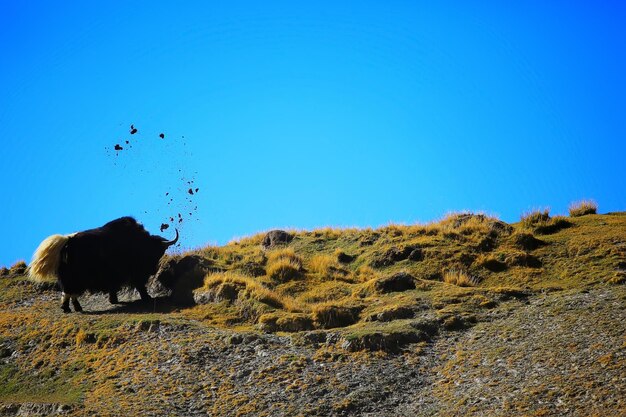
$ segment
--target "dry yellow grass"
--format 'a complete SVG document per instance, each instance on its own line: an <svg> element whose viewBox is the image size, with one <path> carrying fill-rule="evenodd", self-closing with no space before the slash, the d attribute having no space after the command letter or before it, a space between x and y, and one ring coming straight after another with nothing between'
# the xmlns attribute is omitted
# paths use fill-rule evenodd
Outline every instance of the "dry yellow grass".
<svg viewBox="0 0 626 417"><path fill-rule="evenodd" d="M569 215L572 217L576 217L591 214L596 214L598 206L596 202L592 200L583 200L570 204L569 209Z"/></svg>
<svg viewBox="0 0 626 417"><path fill-rule="evenodd" d="M325 227L318 229L317 229L312 232L313 236L319 237L323 237L327 239L336 239L340 237L342 233L342 229L328 226L329 227Z"/></svg>
<svg viewBox="0 0 626 417"><path fill-rule="evenodd" d="M257 327L265 331L269 331L298 332L313 329L313 321L310 315L305 313L294 313L275 312L263 314L259 317Z"/></svg>
<svg viewBox="0 0 626 417"><path fill-rule="evenodd" d="M221 272L209 274L205 278L204 284L201 291L211 291L225 284L233 284L244 288L241 292L244 298L250 298L271 306L293 312L301 310L295 301L289 296L279 294L266 287L256 280L247 276L231 272Z"/></svg>
<svg viewBox="0 0 626 417"><path fill-rule="evenodd" d="M451 269L443 273L443 281L447 283L463 287L475 286L478 282L478 280L470 275L465 271L458 269Z"/></svg>
<svg viewBox="0 0 626 417"><path fill-rule="evenodd" d="M250 246L257 245L261 245L261 244L266 233L258 233L253 235L233 238L232 240L228 242L228 245Z"/></svg>
<svg viewBox="0 0 626 417"><path fill-rule="evenodd" d="M431 233L434 232L441 231L451 233L459 233L463 235L471 235L479 233L489 233L492 224L500 220L495 216L482 212L475 213L467 211L462 212L452 212L445 215L438 223L434 223L430 225Z"/></svg>
<svg viewBox="0 0 626 417"><path fill-rule="evenodd" d="M328 275L331 268L334 267L338 268L339 266L335 256L324 254L319 254L313 256L308 263L309 269L312 272L323 275Z"/></svg>
<svg viewBox="0 0 626 417"><path fill-rule="evenodd" d="M267 276L274 280L283 282L298 278L302 270L302 266L303 262L302 257L296 254L293 248L284 248L271 251L267 253Z"/></svg>
<svg viewBox="0 0 626 417"><path fill-rule="evenodd" d="M267 252L268 262L266 270L267 276L271 279L283 282L295 279L299 277L303 266L303 260L300 256L296 254L293 248L283 248Z"/></svg>
<svg viewBox="0 0 626 417"><path fill-rule="evenodd" d="M87 333L82 329L79 329L75 336L76 346L79 346L86 342L86 341L88 337Z"/></svg>
<svg viewBox="0 0 626 417"><path fill-rule="evenodd" d="M499 272L507 268L504 262L504 255L498 256L492 253L488 253L486 254L480 254L475 261L475 264L483 267L491 271L495 272Z"/></svg>
<svg viewBox="0 0 626 417"><path fill-rule="evenodd" d="M380 228L379 231L385 234L390 235L396 237L402 236L405 232L407 227L405 225L393 223L389 223L389 224L385 226Z"/></svg>
<svg viewBox="0 0 626 417"><path fill-rule="evenodd" d="M286 259L280 259L268 264L267 270L267 276L273 280L283 282L295 279L300 276L301 268L301 264L295 261Z"/></svg>
<svg viewBox="0 0 626 417"><path fill-rule="evenodd" d="M352 295L352 289L350 284L342 281L328 281L317 283L311 288L299 294L296 299L304 304L311 304L344 299Z"/></svg>
<svg viewBox="0 0 626 417"><path fill-rule="evenodd" d="M321 254L313 256L308 262L308 271L318 275L318 277L324 280L347 280L352 281L349 271L343 268L339 263L337 255Z"/></svg>
<svg viewBox="0 0 626 417"><path fill-rule="evenodd" d="M358 310L348 306L341 305L331 302L326 302L322 303L316 304L311 307L311 312L313 320L316 326L323 328L345 327L354 323L358 320Z"/></svg>
<svg viewBox="0 0 626 417"><path fill-rule="evenodd" d="M357 282L367 282L379 277L379 273L368 265L363 265L358 267L356 271L354 272L354 276Z"/></svg>
<svg viewBox="0 0 626 417"><path fill-rule="evenodd" d="M278 262L279 261L287 260L299 266L297 268L301 268L303 263L301 257L295 253L294 249L290 247L286 248L283 248L270 251L267 254L268 262L269 264Z"/></svg>
<svg viewBox="0 0 626 417"><path fill-rule="evenodd" d="M528 212L523 213L520 219L522 224L527 227L532 227L547 222L551 219L549 214L550 210L548 207L543 209L538 209L532 210Z"/></svg>

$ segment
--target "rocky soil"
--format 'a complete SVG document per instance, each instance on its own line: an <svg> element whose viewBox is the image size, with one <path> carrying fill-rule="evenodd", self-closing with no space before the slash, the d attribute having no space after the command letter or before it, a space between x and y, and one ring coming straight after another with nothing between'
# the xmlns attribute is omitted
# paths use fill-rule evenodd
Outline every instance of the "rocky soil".
<svg viewBox="0 0 626 417"><path fill-rule="evenodd" d="M433 416L464 415L524 415L619 416L626 410L626 291L624 286L607 286L586 291L543 294L527 301L512 300L491 312L491 318L466 330L446 333L430 342L411 345L397 353L373 352L350 353L336 346L331 339L318 345L302 344L295 337L207 328L192 322L153 319L123 322L118 341L106 348L108 358L100 359L100 369L94 367L96 386L86 387L81 404L5 402L0 411L1 416L34 415L229 415L290 416L294 415ZM92 321L103 315L128 314L137 308L135 303L111 310L104 296L86 297L83 304L92 314L81 315L81 320ZM29 348L21 350L5 340L2 348L4 364L30 356ZM21 305L46 304L51 317L62 316L49 293ZM66 355L81 355L82 347L66 346ZM122 372L118 370L112 361L122 361ZM93 350L100 349L96 343L86 345ZM99 378L112 369L116 370L105 378Z"/></svg>

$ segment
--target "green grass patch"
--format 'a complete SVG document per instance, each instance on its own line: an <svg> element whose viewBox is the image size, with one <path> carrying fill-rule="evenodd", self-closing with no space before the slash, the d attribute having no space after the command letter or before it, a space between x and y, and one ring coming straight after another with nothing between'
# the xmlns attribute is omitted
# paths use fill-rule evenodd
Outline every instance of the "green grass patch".
<svg viewBox="0 0 626 417"><path fill-rule="evenodd" d="M85 387L81 380L85 372L81 365L70 369L57 370L49 367L36 370L36 373L31 370L25 371L12 364L0 364L0 403L46 403L75 404L80 402L84 396Z"/></svg>

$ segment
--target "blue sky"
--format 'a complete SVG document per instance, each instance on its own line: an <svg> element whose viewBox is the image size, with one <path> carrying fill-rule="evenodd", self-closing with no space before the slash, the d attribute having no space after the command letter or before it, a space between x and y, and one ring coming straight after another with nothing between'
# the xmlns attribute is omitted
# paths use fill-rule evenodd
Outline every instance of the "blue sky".
<svg viewBox="0 0 626 417"><path fill-rule="evenodd" d="M184 215L180 228L184 248L226 242L230 239L277 227L364 226L432 221L453 210L485 210L513 223L527 209L550 206L553 213L565 213L570 202L584 198L596 198L602 212L626 210L626 79L626 7L618 2L526 2L516 5L485 1L475 2L236 2L19 2L0 3L0 139L3 151L0 173L2 179L0 265L29 257L45 236L95 227L122 215L134 215L154 234L170 216ZM189 196L187 181L193 181L199 192ZM134 136L129 133L131 123L139 130ZM115 143L126 149L115 153Z"/></svg>

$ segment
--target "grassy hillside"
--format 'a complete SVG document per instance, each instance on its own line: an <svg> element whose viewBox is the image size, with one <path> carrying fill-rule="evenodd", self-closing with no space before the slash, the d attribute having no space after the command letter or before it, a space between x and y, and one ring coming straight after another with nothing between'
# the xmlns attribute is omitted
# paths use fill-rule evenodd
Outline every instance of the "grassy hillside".
<svg viewBox="0 0 626 417"><path fill-rule="evenodd" d="M194 304L180 306L167 297L157 297L151 306L141 305L132 292L122 295L122 306L108 305L105 294L83 296L84 314L62 314L55 288L38 286L26 280L22 264L0 271L0 404L0 414L113 415L136 413L147 415L373 415L396 414L445 415L480 413L511 415L577 414L618 415L626 406L624 307L626 300L626 213L599 214L582 204L565 217L539 211L525 214L519 223L508 224L483 214L458 213L428 225L391 225L377 229L327 229L289 232L288 242L263 247L264 234L244 238L220 247L208 247L170 257L175 262L191 255L200 256L209 271L193 291ZM494 374L500 360L509 362L510 372L535 375L530 362L547 360L548 373L536 375L538 384L522 389L531 379L514 379L511 373ZM571 392L582 380L594 382L583 393L554 396L559 390ZM482 378L493 385L468 384ZM566 375L552 375L567 365ZM576 367L570 367L569 358L577 358ZM602 384L613 384L609 391Z"/></svg>

